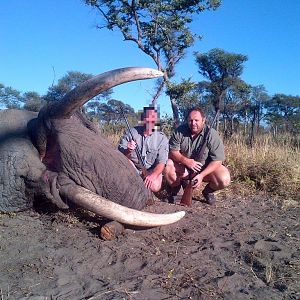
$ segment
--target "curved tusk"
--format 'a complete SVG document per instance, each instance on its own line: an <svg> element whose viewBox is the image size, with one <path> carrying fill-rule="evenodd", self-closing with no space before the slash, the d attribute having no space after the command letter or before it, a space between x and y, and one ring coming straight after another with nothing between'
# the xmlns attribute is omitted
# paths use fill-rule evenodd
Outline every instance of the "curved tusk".
<svg viewBox="0 0 300 300"><path fill-rule="evenodd" d="M145 212L140 211L123 206L113 202L98 195L82 187L78 186L73 186L69 188L62 188L59 192L64 196L71 200L78 205L83 207L88 210L105 217L111 220L114 220L124 224L147 227L152 227L166 225L174 223L180 220L185 215L185 211L180 211L175 213L167 214L157 214Z"/></svg>
<svg viewBox="0 0 300 300"><path fill-rule="evenodd" d="M61 101L52 102L48 105L46 110L50 118L69 118L73 114L75 110L82 106L88 101L99 94L115 86L128 82L137 80L150 79L159 77L164 76L162 72L154 69L148 68L134 67L125 68L117 69L98 75L86 81L75 88L65 95Z"/></svg>

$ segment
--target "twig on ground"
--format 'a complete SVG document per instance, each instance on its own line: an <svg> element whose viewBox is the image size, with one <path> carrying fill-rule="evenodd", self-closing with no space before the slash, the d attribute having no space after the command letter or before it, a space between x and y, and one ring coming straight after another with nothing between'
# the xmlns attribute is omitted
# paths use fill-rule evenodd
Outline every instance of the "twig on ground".
<svg viewBox="0 0 300 300"><path fill-rule="evenodd" d="M103 292L97 295L93 296L87 299L89 300L100 299L102 298L98 298L106 294L112 293L115 292L124 293L128 296L130 296L132 294L137 294L140 292L138 291L131 291L133 292L127 291L125 288L124 290L114 289L115 290L111 290Z"/></svg>

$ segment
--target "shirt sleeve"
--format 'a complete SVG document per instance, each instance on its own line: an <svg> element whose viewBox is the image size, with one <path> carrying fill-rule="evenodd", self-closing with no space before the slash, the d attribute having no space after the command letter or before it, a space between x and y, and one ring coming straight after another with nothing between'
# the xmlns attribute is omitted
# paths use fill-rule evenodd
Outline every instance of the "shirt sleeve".
<svg viewBox="0 0 300 300"><path fill-rule="evenodd" d="M223 161L225 160L225 156L224 145L221 138L216 130L212 129L211 132L208 142L209 154L209 158L213 161Z"/></svg>
<svg viewBox="0 0 300 300"><path fill-rule="evenodd" d="M158 163L162 163L166 164L167 160L168 160L169 146L169 141L167 137L163 134L162 135L162 140L159 147L158 151L158 155L157 159Z"/></svg>
<svg viewBox="0 0 300 300"><path fill-rule="evenodd" d="M169 146L170 150L172 150L179 151L181 147L180 148L181 144L181 139L182 135L178 129L176 129L172 134L170 139L169 142Z"/></svg>

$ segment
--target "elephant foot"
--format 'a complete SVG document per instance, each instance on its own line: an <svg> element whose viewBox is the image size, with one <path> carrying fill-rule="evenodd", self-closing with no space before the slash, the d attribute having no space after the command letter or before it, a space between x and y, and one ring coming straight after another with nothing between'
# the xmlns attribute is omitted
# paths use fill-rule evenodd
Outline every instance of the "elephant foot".
<svg viewBox="0 0 300 300"><path fill-rule="evenodd" d="M117 237L124 232L124 226L120 223L116 221L112 221L102 226L104 227L101 227L100 235L103 240L105 240L109 241L113 240Z"/></svg>

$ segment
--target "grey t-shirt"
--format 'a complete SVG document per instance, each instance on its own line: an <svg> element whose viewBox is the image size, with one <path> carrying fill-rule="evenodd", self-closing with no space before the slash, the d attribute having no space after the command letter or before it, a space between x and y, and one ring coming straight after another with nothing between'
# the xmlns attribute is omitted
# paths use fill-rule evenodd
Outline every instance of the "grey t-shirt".
<svg viewBox="0 0 300 300"><path fill-rule="evenodd" d="M206 148L205 149L203 157L201 160L197 157L195 157L199 149L202 145L204 141L204 133L208 128L207 124L199 134L193 141L190 129L187 124L183 124L178 127L172 134L169 142L170 150L176 150L181 152L185 156L196 160L201 162L203 165L207 165L211 161L224 161L225 159L224 146L222 141L216 130L212 128L209 135Z"/></svg>
<svg viewBox="0 0 300 300"><path fill-rule="evenodd" d="M130 129L135 140L140 150L143 158L147 169L155 167L156 164L161 163L167 163L169 148L168 139L165 134L159 131L154 131L151 135L147 136L143 135L144 130L143 126L137 126ZM132 140L131 136L128 130L127 130L124 135L121 139L118 148L123 154L127 149L127 145L130 140ZM139 162L135 151L133 151L131 155L131 159L138 169L140 166Z"/></svg>

